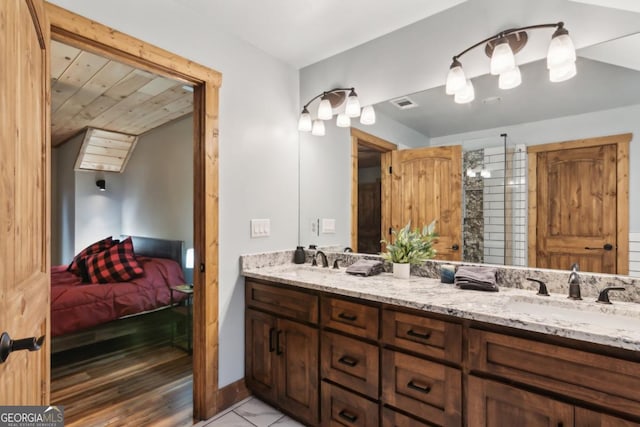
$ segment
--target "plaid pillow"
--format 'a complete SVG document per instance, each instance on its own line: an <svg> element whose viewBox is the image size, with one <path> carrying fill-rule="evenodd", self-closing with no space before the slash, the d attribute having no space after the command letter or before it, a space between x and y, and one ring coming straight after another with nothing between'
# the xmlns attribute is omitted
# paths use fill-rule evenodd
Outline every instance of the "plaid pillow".
<svg viewBox="0 0 640 427"><path fill-rule="evenodd" d="M86 260L87 273L91 283L102 283L125 282L130 280L135 277L143 275L145 271L136 260L131 239L130 237L102 252L94 255L90 255Z"/></svg>
<svg viewBox="0 0 640 427"><path fill-rule="evenodd" d="M110 236L88 246L81 251L76 255L67 269L69 271L77 275L80 275L80 269L78 264L79 260L84 259L91 255L99 253L113 246L117 241L114 242L111 236Z"/></svg>

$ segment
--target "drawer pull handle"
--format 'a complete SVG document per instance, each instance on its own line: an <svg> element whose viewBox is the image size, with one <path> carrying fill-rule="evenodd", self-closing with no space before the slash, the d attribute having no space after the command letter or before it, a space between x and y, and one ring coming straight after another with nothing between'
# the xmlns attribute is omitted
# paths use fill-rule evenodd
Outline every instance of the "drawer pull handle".
<svg viewBox="0 0 640 427"><path fill-rule="evenodd" d="M348 356L342 356L338 361L338 362L348 366L350 367L354 367L358 364L358 360Z"/></svg>
<svg viewBox="0 0 640 427"><path fill-rule="evenodd" d="M431 391L431 387L430 386L426 384L422 384L418 383L413 380L411 380L407 385L408 388L427 394Z"/></svg>
<svg viewBox="0 0 640 427"><path fill-rule="evenodd" d="M280 338L283 331L281 330L279 330L276 335L276 355L282 355L283 353L280 346L281 345Z"/></svg>
<svg viewBox="0 0 640 427"><path fill-rule="evenodd" d="M272 327L269 331L269 351L270 353L275 351L274 344L274 338L273 336L276 329Z"/></svg>
<svg viewBox="0 0 640 427"><path fill-rule="evenodd" d="M353 423L358 419L357 415L351 413L344 409L340 411L338 415L342 418L352 423Z"/></svg>
<svg viewBox="0 0 640 427"><path fill-rule="evenodd" d="M358 318L357 317L356 315L348 314L344 312L342 312L337 316L340 318L349 321L354 321Z"/></svg>
<svg viewBox="0 0 640 427"><path fill-rule="evenodd" d="M407 335L418 338L427 340L428 339L430 338L431 334L431 332L430 331L424 332L426 333L417 332L412 329L410 329L407 333Z"/></svg>

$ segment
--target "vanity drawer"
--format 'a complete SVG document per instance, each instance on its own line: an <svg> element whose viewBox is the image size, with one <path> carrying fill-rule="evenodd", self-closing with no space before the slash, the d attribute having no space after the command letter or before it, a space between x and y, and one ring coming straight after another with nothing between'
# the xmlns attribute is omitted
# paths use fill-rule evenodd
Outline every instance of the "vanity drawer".
<svg viewBox="0 0 640 427"><path fill-rule="evenodd" d="M332 297L323 297L321 307L321 317L323 326L331 328L360 337L374 340L378 339L379 308L377 307Z"/></svg>
<svg viewBox="0 0 640 427"><path fill-rule="evenodd" d="M255 282L246 278L245 292L246 304L249 306L272 312L280 316L287 317L306 322L314 323L318 324L318 296L300 291L285 288L263 283Z"/></svg>
<svg viewBox="0 0 640 427"><path fill-rule="evenodd" d="M460 370L395 351L384 349L382 359L382 398L385 403L401 410L415 415L431 423L443 426L461 426L461 374Z"/></svg>
<svg viewBox="0 0 640 427"><path fill-rule="evenodd" d="M420 315L385 309L382 316L383 320L382 337L383 343L406 350L460 364L462 356L462 329L460 325Z"/></svg>
<svg viewBox="0 0 640 427"><path fill-rule="evenodd" d="M469 329L469 366L472 371L487 373L541 389L551 391L601 407L640 416L640 363L547 343L474 329Z"/></svg>
<svg viewBox="0 0 640 427"><path fill-rule="evenodd" d="M321 376L348 388L366 395L377 400L379 396L379 351L378 347L355 339L328 332L323 332L321 344Z"/></svg>
<svg viewBox="0 0 640 427"><path fill-rule="evenodd" d="M427 427L431 425L423 423L415 419L399 413L389 408L384 407L382 411L382 427Z"/></svg>
<svg viewBox="0 0 640 427"><path fill-rule="evenodd" d="M327 382L323 381L321 386L322 402L322 426L354 426L367 427L379 425L379 413L378 404Z"/></svg>

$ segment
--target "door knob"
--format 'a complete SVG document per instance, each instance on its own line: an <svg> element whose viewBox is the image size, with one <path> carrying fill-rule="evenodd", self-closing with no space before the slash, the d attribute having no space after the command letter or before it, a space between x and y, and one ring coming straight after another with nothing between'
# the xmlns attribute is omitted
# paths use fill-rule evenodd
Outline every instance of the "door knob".
<svg viewBox="0 0 640 427"><path fill-rule="evenodd" d="M451 249L455 251L459 250L459 245L457 244L453 244L451 248Z"/></svg>
<svg viewBox="0 0 640 427"><path fill-rule="evenodd" d="M11 339L7 332L3 332L0 337L0 363L5 362L11 352L21 350L36 351L40 349L45 339L45 335L39 338L33 337L16 340Z"/></svg>

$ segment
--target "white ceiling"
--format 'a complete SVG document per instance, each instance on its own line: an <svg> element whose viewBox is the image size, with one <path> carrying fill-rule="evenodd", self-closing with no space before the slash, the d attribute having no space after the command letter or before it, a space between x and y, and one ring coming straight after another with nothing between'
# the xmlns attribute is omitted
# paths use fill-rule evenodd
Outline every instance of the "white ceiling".
<svg viewBox="0 0 640 427"><path fill-rule="evenodd" d="M467 0L264 0L173 0L182 6L207 15L211 22L271 55L299 68L306 66L354 47L430 16L461 3Z"/></svg>

